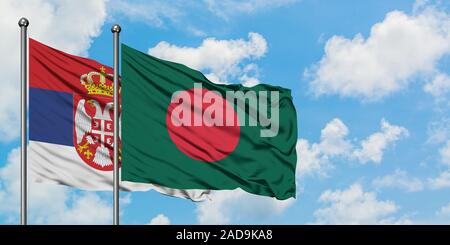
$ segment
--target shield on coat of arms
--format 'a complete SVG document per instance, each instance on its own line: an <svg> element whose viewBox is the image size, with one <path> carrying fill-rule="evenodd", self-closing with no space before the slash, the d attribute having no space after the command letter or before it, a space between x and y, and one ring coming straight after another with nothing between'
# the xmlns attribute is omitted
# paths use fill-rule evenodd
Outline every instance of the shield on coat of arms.
<svg viewBox="0 0 450 245"><path fill-rule="evenodd" d="M113 89L112 74L106 74L103 66L99 72L93 71L81 76L80 81L86 90L86 94L82 95L78 94L74 94L74 121L74 132L73 137L74 145L78 154L83 161L90 166L98 170L109 171L113 171L113 150L114 145L113 134L114 130L113 111L114 107L113 100Z"/></svg>

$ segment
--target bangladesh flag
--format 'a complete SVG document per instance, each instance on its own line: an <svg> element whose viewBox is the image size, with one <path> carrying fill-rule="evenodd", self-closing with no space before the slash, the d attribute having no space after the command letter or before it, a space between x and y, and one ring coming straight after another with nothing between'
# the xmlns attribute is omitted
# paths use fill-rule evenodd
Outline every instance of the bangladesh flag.
<svg viewBox="0 0 450 245"><path fill-rule="evenodd" d="M151 183L178 189L206 189L219 190L240 188L251 193L285 199L296 196L295 182L297 127L296 113L293 104L290 90L284 88L262 84L249 88L239 85L225 85L212 83L200 72L180 64L158 59L122 44L122 135L122 180L145 183Z"/></svg>

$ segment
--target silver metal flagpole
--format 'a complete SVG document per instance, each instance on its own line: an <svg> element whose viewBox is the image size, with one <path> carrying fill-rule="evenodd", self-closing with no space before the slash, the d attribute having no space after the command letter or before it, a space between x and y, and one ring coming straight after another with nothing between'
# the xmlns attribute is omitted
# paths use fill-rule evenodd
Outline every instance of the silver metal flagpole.
<svg viewBox="0 0 450 245"><path fill-rule="evenodd" d="M28 83L27 68L27 42L28 44L27 35L27 28L30 22L25 18L21 18L18 23L19 27L20 25L21 33L21 86L20 84L21 90L21 153L20 157L21 161L21 198L20 202L21 206L20 211L20 225L27 225L27 87Z"/></svg>
<svg viewBox="0 0 450 245"><path fill-rule="evenodd" d="M114 85L113 83L114 91L114 140L114 152L113 187L113 199L114 197L113 206L113 225L119 225L119 166L118 162L119 154L119 139L119 106L119 84L118 80L119 74L119 34L121 30L120 26L116 24L111 29L113 36L114 62Z"/></svg>

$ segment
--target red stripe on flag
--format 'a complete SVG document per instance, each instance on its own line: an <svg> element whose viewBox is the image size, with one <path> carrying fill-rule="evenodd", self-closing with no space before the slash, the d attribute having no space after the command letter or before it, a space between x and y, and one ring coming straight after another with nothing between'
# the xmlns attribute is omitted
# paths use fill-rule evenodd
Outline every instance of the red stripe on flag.
<svg viewBox="0 0 450 245"><path fill-rule="evenodd" d="M30 87L35 88L47 89L64 92L82 94L87 93L80 81L81 75L94 71L100 72L104 67L104 73L113 74L113 68L101 64L93 60L69 54L43 44L29 37L29 45ZM112 83L111 79L107 76L107 84Z"/></svg>

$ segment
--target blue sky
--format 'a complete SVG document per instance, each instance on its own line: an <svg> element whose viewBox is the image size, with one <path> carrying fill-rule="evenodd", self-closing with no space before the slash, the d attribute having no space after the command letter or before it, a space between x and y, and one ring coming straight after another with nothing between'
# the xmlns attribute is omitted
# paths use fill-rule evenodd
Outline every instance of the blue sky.
<svg viewBox="0 0 450 245"><path fill-rule="evenodd" d="M2 72L6 77L1 95L0 118L0 204L0 223L18 223L14 177L9 177L17 161L18 134L17 77L18 72L17 21L21 15L31 18L30 36L64 51L86 56L108 65L112 65L112 36L110 30L112 24L119 23L122 27L121 42L144 52L183 63L201 70L211 78L222 82L251 84L257 82L279 85L291 89L298 117L299 133L297 172L298 199L281 202L236 191L219 191L213 194L212 201L200 204L165 196L155 192L122 193L122 224L196 224L200 223L263 224L347 223L355 224L402 223L450 223L450 6L446 1L380 0L315 1L311 0L187 1L92 1L75 5L67 1L42 1L26 2L4 1L0 4L0 26L8 33L6 40L0 41ZM50 187L54 194L37 195L30 211L31 223L109 223L111 218L112 194L105 192L90 193L60 186ZM93 206L102 211L92 213ZM55 205L53 212L47 202Z"/></svg>

